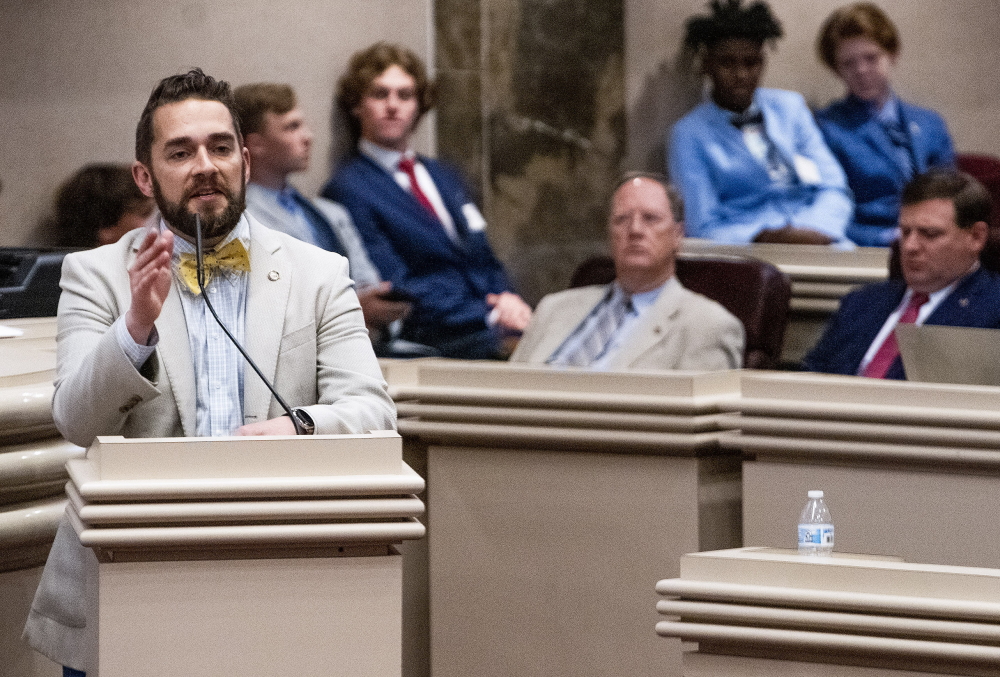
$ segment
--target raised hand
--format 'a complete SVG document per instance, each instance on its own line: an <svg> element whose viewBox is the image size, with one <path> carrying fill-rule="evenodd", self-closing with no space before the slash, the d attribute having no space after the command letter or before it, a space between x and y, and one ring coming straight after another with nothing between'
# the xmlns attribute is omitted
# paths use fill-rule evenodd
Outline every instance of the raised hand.
<svg viewBox="0 0 1000 677"><path fill-rule="evenodd" d="M297 433L295 426L291 419L287 415L255 423L243 425L235 431L235 435L240 436L265 436L296 435Z"/></svg>
<svg viewBox="0 0 1000 677"><path fill-rule="evenodd" d="M131 304L125 316L126 327L135 342L141 345L146 345L170 289L172 276L171 263L174 234L165 228L160 234L151 229L145 236L140 247L137 257L128 271L130 280Z"/></svg>

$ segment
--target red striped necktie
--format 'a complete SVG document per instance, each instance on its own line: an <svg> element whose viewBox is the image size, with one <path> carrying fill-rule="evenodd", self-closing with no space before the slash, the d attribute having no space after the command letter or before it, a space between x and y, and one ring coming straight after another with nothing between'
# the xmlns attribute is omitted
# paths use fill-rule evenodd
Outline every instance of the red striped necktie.
<svg viewBox="0 0 1000 677"><path fill-rule="evenodd" d="M412 194L421 205L428 210L433 217L438 221L438 215L433 205L425 193L421 190L415 174L415 162L413 158L402 158L398 164L398 168L407 175L410 183L410 190Z"/></svg>
<svg viewBox="0 0 1000 677"><path fill-rule="evenodd" d="M863 376L874 378L884 378L892 365L900 355L894 329L888 334L869 364L864 371ZM915 322L918 316L921 306L929 300L929 296L925 293L912 293L910 301L897 324L911 324Z"/></svg>

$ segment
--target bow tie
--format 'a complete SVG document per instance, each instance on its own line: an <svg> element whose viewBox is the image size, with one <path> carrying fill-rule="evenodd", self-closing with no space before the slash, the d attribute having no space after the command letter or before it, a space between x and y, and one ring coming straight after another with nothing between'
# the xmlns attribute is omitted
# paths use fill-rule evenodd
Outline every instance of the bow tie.
<svg viewBox="0 0 1000 677"><path fill-rule="evenodd" d="M752 112L748 111L741 113L736 113L732 114L731 121L733 125L742 130L746 126L755 124L763 126L764 118L761 110L756 110Z"/></svg>
<svg viewBox="0 0 1000 677"><path fill-rule="evenodd" d="M249 256L240 239L235 239L215 252L207 252L203 255L204 279L206 287L216 273L223 271L231 271L248 272L250 268ZM197 279L197 270L196 255L188 253L181 253L178 271L182 280L194 295L200 294Z"/></svg>

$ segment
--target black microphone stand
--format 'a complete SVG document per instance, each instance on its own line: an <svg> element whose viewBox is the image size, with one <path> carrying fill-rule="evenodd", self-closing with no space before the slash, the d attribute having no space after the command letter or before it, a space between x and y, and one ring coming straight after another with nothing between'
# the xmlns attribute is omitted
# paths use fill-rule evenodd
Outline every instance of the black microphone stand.
<svg viewBox="0 0 1000 677"><path fill-rule="evenodd" d="M305 434L305 427L303 423L298 417L297 412L290 407L268 380L243 347L220 319L209 298L205 289L202 236L202 228L199 214L195 212L196 240L196 257L197 281L199 289L208 309L222 330L273 395L279 404L290 418L298 435Z"/></svg>

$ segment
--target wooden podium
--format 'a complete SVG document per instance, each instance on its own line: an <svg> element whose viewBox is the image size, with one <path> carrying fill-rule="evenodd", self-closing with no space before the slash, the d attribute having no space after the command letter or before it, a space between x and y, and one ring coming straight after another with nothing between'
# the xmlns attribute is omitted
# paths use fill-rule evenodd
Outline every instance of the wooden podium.
<svg viewBox="0 0 1000 677"><path fill-rule="evenodd" d="M414 494L423 491L424 481L401 460L401 438L393 431L364 435L299 437L130 439L99 436L84 459L69 461L69 517L84 546L92 550L88 570L88 627L99 664L87 668L88 677L115 677L172 674L215 676L219 674L397 676L401 674L402 559L393 544L423 537L426 528L417 520L425 506Z"/></svg>

